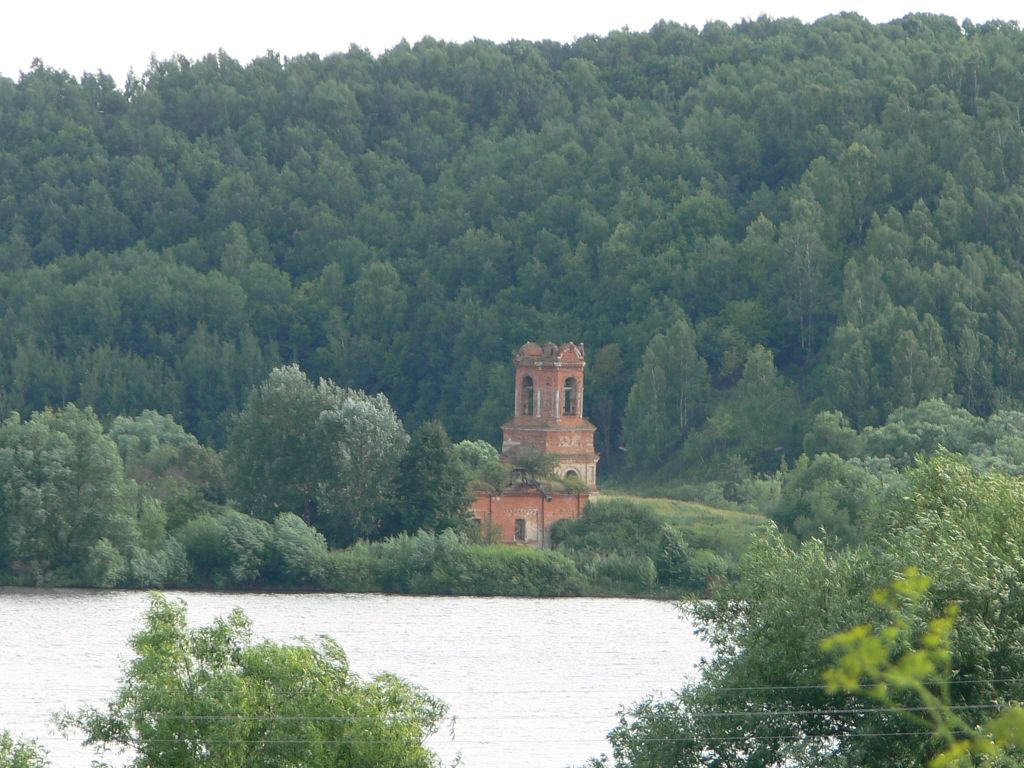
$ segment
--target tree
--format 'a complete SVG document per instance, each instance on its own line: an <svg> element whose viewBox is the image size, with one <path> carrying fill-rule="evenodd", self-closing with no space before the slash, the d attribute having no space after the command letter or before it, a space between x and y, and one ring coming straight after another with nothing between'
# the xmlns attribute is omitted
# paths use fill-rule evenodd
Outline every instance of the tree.
<svg viewBox="0 0 1024 768"><path fill-rule="evenodd" d="M820 536L834 538L843 545L851 545L857 542L862 532L861 519L882 496L888 477L875 466L867 466L859 460L843 459L833 453L820 453L811 458L803 454L784 478L779 500L770 515L780 527L802 539Z"/></svg>
<svg viewBox="0 0 1024 768"><path fill-rule="evenodd" d="M320 477L317 488L317 513L311 522L335 545L346 546L361 537L374 537L380 535L383 522L393 498L395 478L409 439L400 421L384 394L370 396L358 391L344 390L344 402L320 412L313 434L321 455L319 467Z"/></svg>
<svg viewBox="0 0 1024 768"><path fill-rule="evenodd" d="M949 766L1002 765L1001 756L1024 748L1024 708L1014 704L1000 708L997 703L983 709L1002 710L980 723L971 722L954 702L952 691L953 633L959 610L956 604L948 605L941 615L931 618L917 638L903 614L904 605L922 600L932 580L911 566L889 586L875 590L873 600L889 609L891 623L881 628L863 624L825 639L821 643L822 650L843 652L836 664L825 671L823 677L830 692L855 694L904 717L908 721L930 730L943 749L928 761L929 768ZM903 650L915 640L910 650Z"/></svg>
<svg viewBox="0 0 1024 768"><path fill-rule="evenodd" d="M46 759L46 752L34 742L15 740L8 731L0 731L0 768L48 768L49 763Z"/></svg>
<svg viewBox="0 0 1024 768"><path fill-rule="evenodd" d="M612 466L620 455L617 450L625 392L626 379L620 344L612 343L599 348L592 361L588 363L589 371L587 381L588 415L598 429L599 451L606 466Z"/></svg>
<svg viewBox="0 0 1024 768"><path fill-rule="evenodd" d="M510 483L510 468L508 464L501 462L499 452L491 444L481 440L463 440L453 446L455 457L470 486L476 488L483 488L490 491L499 492Z"/></svg>
<svg viewBox="0 0 1024 768"><path fill-rule="evenodd" d="M696 350L696 335L688 320L682 318L672 325L666 333L654 335L644 353L642 367L638 372L627 402L624 425L628 454L631 463L640 468L653 468L666 459L669 452L678 447L694 428L699 426L706 410L710 383L707 364Z"/></svg>
<svg viewBox="0 0 1024 768"><path fill-rule="evenodd" d="M513 448L506 454L516 474L524 475L528 483L541 483L554 479L559 459L557 454L547 452L528 445L521 445Z"/></svg>
<svg viewBox="0 0 1024 768"><path fill-rule="evenodd" d="M866 589L890 583L893 575L915 564L934 579L926 598L902 608L908 627L922 630L952 602L960 606L951 651L951 703L972 727L989 717L992 701L1020 701L1024 692L1024 651L1014 639L1024 630L1024 616L1020 609L1021 563L1024 557L1024 480L995 472L976 474L967 464L948 455L934 457L908 473L904 491L890 504L868 515L860 546L832 551L816 540L793 549L779 536L766 536L743 557L736 581L724 584L711 600L690 607L715 653L702 666L702 680L668 701L649 700L636 705L611 735L616 766L687 768L713 764L729 768L752 766L847 766L901 768L920 765L936 751L929 731L924 733L900 711L865 707L852 696L837 699L822 686L820 673L834 658L819 647L820 640L859 625L879 625L887 616L882 606L860 600Z"/></svg>
<svg viewBox="0 0 1024 768"><path fill-rule="evenodd" d="M777 469L788 451L790 456L794 454L799 422L799 408L793 388L776 369L772 353L761 345L755 345L748 353L742 376L713 414L704 431L720 440L721 450L737 457L755 470L766 471Z"/></svg>
<svg viewBox="0 0 1024 768"><path fill-rule="evenodd" d="M822 320L830 314L832 300L831 291L836 282L836 257L823 243L822 222L826 219L821 208L805 188L801 188L800 193L792 202L793 218L781 225L779 239L780 271L775 277L779 284L778 299L788 321L796 323L799 329L799 346L802 354L809 355L816 351L821 331Z"/></svg>
<svg viewBox="0 0 1024 768"><path fill-rule="evenodd" d="M118 690L104 709L88 708L62 716L62 727L83 729L87 745L132 749L134 768L235 768L239 766L313 768L433 768L441 763L422 743L445 715L444 705L421 690L385 673L365 682L351 672L345 652L330 639L292 645L253 641L250 621L238 610L206 627L189 629L184 605L155 594L143 621L143 627L132 636L131 647L137 656L126 666Z"/></svg>
<svg viewBox="0 0 1024 768"><path fill-rule="evenodd" d="M314 385L295 364L274 369L265 382L255 389L230 430L226 462L231 495L245 511L270 522L282 513L293 513L320 530L333 545L346 545L361 536L377 536L395 470L409 438L385 397L344 389L325 379Z"/></svg>
<svg viewBox="0 0 1024 768"><path fill-rule="evenodd" d="M438 421L428 421L417 429L399 466L396 486L397 490L394 513L389 528L392 533L424 531L439 532L447 528L462 531L469 523L468 507L472 499L467 490L467 480L460 466L447 433Z"/></svg>
<svg viewBox="0 0 1024 768"><path fill-rule="evenodd" d="M69 405L59 411L35 412L27 422L14 415L0 425L0 567L33 584L42 579L80 582L92 554L118 552L115 558L100 558L115 565L137 539L133 488L126 481L115 443L105 434L95 413ZM105 571L102 582L112 585L122 574Z"/></svg>
<svg viewBox="0 0 1024 768"><path fill-rule="evenodd" d="M115 442L124 465L126 475L138 483L145 493L166 503L177 523L185 517L195 513L209 503L224 501L224 480L221 458L216 452L201 445L195 437L188 433L169 416L145 409L139 417L120 416L115 419L108 432L111 439Z"/></svg>

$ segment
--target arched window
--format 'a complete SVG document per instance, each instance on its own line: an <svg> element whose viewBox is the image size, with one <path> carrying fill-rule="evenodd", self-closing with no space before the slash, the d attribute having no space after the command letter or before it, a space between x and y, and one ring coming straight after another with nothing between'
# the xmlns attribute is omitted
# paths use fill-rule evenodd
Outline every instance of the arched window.
<svg viewBox="0 0 1024 768"><path fill-rule="evenodd" d="M521 413L524 415L534 415L534 384L531 376L525 376L522 381L521 396Z"/></svg>
<svg viewBox="0 0 1024 768"><path fill-rule="evenodd" d="M573 478L580 479L580 476L577 471L573 469L570 469L565 472L564 477L567 478Z"/></svg>
<svg viewBox="0 0 1024 768"><path fill-rule="evenodd" d="M563 392L563 415L575 415L577 412L577 384L574 376L566 379Z"/></svg>

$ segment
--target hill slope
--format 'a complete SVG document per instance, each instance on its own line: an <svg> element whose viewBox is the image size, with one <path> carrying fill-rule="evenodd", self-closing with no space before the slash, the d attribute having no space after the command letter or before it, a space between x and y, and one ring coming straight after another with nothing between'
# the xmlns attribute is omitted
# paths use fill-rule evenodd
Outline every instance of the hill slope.
<svg viewBox="0 0 1024 768"><path fill-rule="evenodd" d="M772 469L799 454L808 419L821 409L840 409L857 427L881 422L894 409L939 396L983 415L1024 401L1024 284L1019 261L1024 249L1023 33L1013 24L959 25L950 18L917 14L882 26L844 14L806 25L791 19L708 25L702 31L672 24L572 43L448 44L428 39L375 57L358 50L329 57L261 58L244 67L224 55L160 62L121 90L105 75L74 78L39 64L17 82L0 81L0 408L24 412L71 400L110 415L156 407L215 445L250 387L282 360L346 386L385 392L409 425L437 415L455 437L494 438L510 407L510 352L527 339L584 340L588 349L588 414L598 425L605 470L616 466L623 437L633 466L647 470L675 461L684 471L711 477Z"/></svg>

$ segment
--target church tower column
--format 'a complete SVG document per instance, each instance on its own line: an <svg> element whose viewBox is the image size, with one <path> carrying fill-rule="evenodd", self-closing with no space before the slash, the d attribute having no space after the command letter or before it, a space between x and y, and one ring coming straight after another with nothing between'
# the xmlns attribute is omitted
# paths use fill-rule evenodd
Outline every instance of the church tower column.
<svg viewBox="0 0 1024 768"><path fill-rule="evenodd" d="M589 490L596 490L596 468L599 458L594 447L594 434L597 428L583 416L585 355L583 345L570 342L562 345L528 342L521 347L515 358L515 408L513 418L502 426L503 435L502 460L514 464L516 454L527 449L553 455L556 459L555 473L561 478L575 477L584 482Z"/></svg>

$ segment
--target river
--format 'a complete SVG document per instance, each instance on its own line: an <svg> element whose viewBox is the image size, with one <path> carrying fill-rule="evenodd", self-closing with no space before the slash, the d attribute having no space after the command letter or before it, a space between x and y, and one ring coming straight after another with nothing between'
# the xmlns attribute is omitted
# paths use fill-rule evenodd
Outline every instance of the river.
<svg viewBox="0 0 1024 768"><path fill-rule="evenodd" d="M448 704L453 718L427 743L449 763L460 755L464 768L564 768L610 750L604 735L617 723L616 710L649 694L666 696L695 674L695 663L708 651L673 604L649 600L470 598L339 594L167 593L186 602L191 624L204 624L238 606L253 620L254 635L277 641L328 634L347 650L353 670L366 677L387 670L425 687ZM85 768L96 755L56 731L49 719L57 709L102 704L116 687L121 666L129 657L127 641L147 606L147 594L138 591L42 590L0 588L0 729L36 739L49 750L53 768Z"/></svg>

